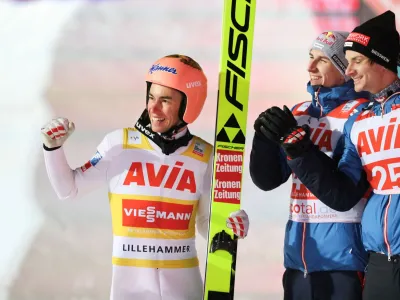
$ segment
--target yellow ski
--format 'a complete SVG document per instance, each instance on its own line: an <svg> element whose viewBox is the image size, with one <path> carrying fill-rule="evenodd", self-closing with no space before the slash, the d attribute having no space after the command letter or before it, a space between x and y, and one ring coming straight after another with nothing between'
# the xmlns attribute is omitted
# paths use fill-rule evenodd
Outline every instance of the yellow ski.
<svg viewBox="0 0 400 300"><path fill-rule="evenodd" d="M256 0L225 0L224 5L219 80L219 85L214 152L214 161L212 199L210 211L211 215L210 220L204 289L204 300L233 300L234 292L237 240L226 228L226 219L232 212L240 209L241 194L246 128L251 68Z"/></svg>

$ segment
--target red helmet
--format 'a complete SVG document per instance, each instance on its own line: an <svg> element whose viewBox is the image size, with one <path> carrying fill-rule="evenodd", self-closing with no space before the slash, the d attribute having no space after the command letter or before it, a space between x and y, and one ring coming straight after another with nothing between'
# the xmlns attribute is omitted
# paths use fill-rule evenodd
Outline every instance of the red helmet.
<svg viewBox="0 0 400 300"><path fill-rule="evenodd" d="M153 83L172 88L184 93L186 97L186 103L182 103L184 108L182 112L181 119L188 124L193 123L200 114L205 102L207 95L207 79L198 63L188 56L182 55L169 55L157 60L151 67L146 75L146 82Z"/></svg>

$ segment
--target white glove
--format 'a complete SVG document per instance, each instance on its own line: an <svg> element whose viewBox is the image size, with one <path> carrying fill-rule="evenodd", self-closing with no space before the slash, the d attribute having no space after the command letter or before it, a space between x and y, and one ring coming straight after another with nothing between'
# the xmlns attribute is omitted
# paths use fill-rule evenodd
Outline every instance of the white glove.
<svg viewBox="0 0 400 300"><path fill-rule="evenodd" d="M231 229L232 229L233 233L239 238L245 238L247 235L249 228L249 219L247 214L244 210L240 210L238 211L232 212L226 221L226 226Z"/></svg>
<svg viewBox="0 0 400 300"><path fill-rule="evenodd" d="M73 122L69 122L68 118L57 118L52 120L45 125L41 129L42 137L44 145L48 148L53 148L62 146L67 139L75 130L75 126Z"/></svg>

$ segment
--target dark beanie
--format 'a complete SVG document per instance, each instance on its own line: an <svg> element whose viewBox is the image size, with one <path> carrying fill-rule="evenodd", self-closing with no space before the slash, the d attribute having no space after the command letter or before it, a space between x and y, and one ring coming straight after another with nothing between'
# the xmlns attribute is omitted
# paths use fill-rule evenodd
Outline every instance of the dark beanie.
<svg viewBox="0 0 400 300"><path fill-rule="evenodd" d="M367 21L354 29L348 36L344 45L344 51L351 50L362 54L369 58L373 61L381 65L397 74L397 66L400 48L399 34L396 29L395 14L389 10L384 13Z"/></svg>

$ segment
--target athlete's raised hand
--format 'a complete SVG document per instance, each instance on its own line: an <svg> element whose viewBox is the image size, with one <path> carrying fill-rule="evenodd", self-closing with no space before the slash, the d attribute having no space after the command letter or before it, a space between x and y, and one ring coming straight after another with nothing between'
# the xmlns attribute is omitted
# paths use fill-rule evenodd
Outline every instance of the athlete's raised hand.
<svg viewBox="0 0 400 300"><path fill-rule="evenodd" d="M43 126L41 130L44 145L48 148L54 148L62 146L67 139L75 131L75 125L66 118L61 117L53 119Z"/></svg>

